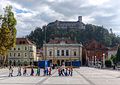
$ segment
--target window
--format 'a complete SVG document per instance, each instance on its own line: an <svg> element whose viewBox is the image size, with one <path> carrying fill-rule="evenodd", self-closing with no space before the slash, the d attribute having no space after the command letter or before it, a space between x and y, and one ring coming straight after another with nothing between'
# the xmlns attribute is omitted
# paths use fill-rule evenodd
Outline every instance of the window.
<svg viewBox="0 0 120 85"><path fill-rule="evenodd" d="M23 41L23 44L25 44L25 41Z"/></svg>
<svg viewBox="0 0 120 85"><path fill-rule="evenodd" d="M69 56L69 50L66 50L66 56Z"/></svg>
<svg viewBox="0 0 120 85"><path fill-rule="evenodd" d="M62 50L61 53L62 56L64 56L64 50Z"/></svg>
<svg viewBox="0 0 120 85"><path fill-rule="evenodd" d="M61 51L57 50L57 56L60 56L60 52Z"/></svg>
<svg viewBox="0 0 120 85"><path fill-rule="evenodd" d="M13 49L16 50L16 48Z"/></svg>
<svg viewBox="0 0 120 85"><path fill-rule="evenodd" d="M49 56L52 56L52 51L49 51Z"/></svg>
<svg viewBox="0 0 120 85"><path fill-rule="evenodd" d="M10 56L12 56L12 53L10 53Z"/></svg>
<svg viewBox="0 0 120 85"><path fill-rule="evenodd" d="M76 56L76 51L74 51L74 56Z"/></svg>
<svg viewBox="0 0 120 85"><path fill-rule="evenodd" d="M17 49L20 50L20 48Z"/></svg>
<svg viewBox="0 0 120 85"><path fill-rule="evenodd" d="M27 53L25 53L25 58L27 55Z"/></svg>
<svg viewBox="0 0 120 85"><path fill-rule="evenodd" d="M18 56L20 56L20 53L18 53Z"/></svg>
<svg viewBox="0 0 120 85"><path fill-rule="evenodd" d="M16 53L14 53L14 58L16 55Z"/></svg>
<svg viewBox="0 0 120 85"><path fill-rule="evenodd" d="M27 47L25 47L25 50L27 50Z"/></svg>

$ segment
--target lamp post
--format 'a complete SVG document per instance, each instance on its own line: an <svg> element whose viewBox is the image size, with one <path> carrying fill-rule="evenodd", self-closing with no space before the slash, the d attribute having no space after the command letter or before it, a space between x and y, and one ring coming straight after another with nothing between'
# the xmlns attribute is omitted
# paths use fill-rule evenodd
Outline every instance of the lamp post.
<svg viewBox="0 0 120 85"><path fill-rule="evenodd" d="M103 53L103 68L105 68L105 53Z"/></svg>
<svg viewBox="0 0 120 85"><path fill-rule="evenodd" d="M46 60L46 52L47 54L46 49L46 24L45 27L45 43L44 41L45 45L45 51L44 60Z"/></svg>
<svg viewBox="0 0 120 85"><path fill-rule="evenodd" d="M96 55L95 57L95 68L96 66Z"/></svg>
<svg viewBox="0 0 120 85"><path fill-rule="evenodd" d="M30 61L30 67L33 63L32 61L33 57L33 53L32 55L33 51L31 48L29 52L30 52L30 59L29 57Z"/></svg>
<svg viewBox="0 0 120 85"><path fill-rule="evenodd" d="M92 67L94 67L94 56L92 56Z"/></svg>

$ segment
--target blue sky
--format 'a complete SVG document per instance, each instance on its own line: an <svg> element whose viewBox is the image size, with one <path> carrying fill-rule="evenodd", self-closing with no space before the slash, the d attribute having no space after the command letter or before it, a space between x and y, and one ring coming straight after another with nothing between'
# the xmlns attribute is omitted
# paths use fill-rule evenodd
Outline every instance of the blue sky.
<svg viewBox="0 0 120 85"><path fill-rule="evenodd" d="M17 20L17 27L16 25L17 31L17 37L22 37L29 34L29 33L37 27L39 26L41 27L44 25L56 20L70 20L77 21L77 17L81 15L82 17L83 15L83 22L92 24L99 25L103 26L109 30L111 28L112 28L114 33L118 35L120 35L120 5L120 1L118 0L117 1L113 0L1 0L0 5L0 11L1 15L3 12L3 8L7 5L11 5L13 6L13 10L15 14L15 16Z"/></svg>

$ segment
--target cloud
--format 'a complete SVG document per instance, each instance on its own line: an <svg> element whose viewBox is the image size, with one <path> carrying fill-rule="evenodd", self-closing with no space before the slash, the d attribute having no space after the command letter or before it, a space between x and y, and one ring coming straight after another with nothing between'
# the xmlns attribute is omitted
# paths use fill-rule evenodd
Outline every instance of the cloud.
<svg viewBox="0 0 120 85"><path fill-rule="evenodd" d="M72 20L77 21L77 17L80 15L84 16L83 17L83 22L85 23L89 23L98 25L102 25L107 28L109 29L112 28L114 33L115 32L118 36L120 34L119 30L120 26L119 21L120 23L120 5L119 7L120 1L108 0L1 0L0 5L0 13L3 13L3 8L7 5L9 4L13 6L13 10L17 19L17 23L18 23L16 27L17 27L18 33L17 31L17 36L20 37L24 36L28 34L37 27L40 26L40 27L43 25L56 20Z"/></svg>

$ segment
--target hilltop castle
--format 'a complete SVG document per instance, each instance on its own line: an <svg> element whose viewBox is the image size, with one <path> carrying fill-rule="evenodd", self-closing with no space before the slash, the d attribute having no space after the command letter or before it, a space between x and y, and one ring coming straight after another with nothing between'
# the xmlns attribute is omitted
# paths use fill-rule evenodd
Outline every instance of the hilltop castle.
<svg viewBox="0 0 120 85"><path fill-rule="evenodd" d="M78 16L78 21L60 21L56 20L55 22L52 22L47 25L47 27L53 27L51 28L55 27L53 28L64 29L70 28L81 29L85 29L85 25L82 21L82 16Z"/></svg>

